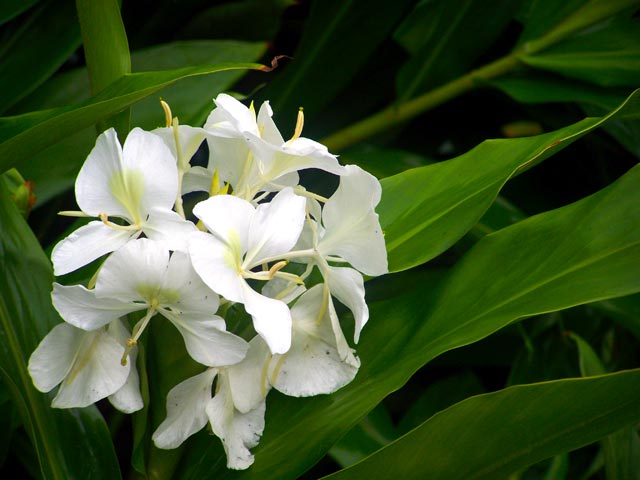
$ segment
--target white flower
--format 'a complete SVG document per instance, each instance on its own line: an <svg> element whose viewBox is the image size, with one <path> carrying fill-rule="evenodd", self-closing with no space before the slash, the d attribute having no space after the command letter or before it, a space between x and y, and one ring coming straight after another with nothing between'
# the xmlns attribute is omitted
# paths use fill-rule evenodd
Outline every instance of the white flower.
<svg viewBox="0 0 640 480"><path fill-rule="evenodd" d="M268 280L275 275L288 275L276 270L284 265L276 264L270 271L252 272L255 267L275 261L294 246L303 227L305 199L295 195L289 187L278 193L269 204L260 204L257 208L247 201L228 195L218 195L196 205L193 210L195 215L202 220L211 233L198 232L191 235L189 250L195 270L209 287L230 301L243 303L247 312L252 316L255 329L264 339L273 353L284 353L289 349L291 338L291 317L289 309L284 302L264 296L252 289L246 279Z"/></svg>
<svg viewBox="0 0 640 480"><path fill-rule="evenodd" d="M129 333L119 319L110 324L108 328L101 328L88 332L65 323L59 324L44 338L30 357L28 369L35 385L41 392L48 392L60 383L58 392L52 403L53 407L62 408L86 407L106 397L121 411L128 413L141 409L143 404L139 389L139 381L135 363L135 349L129 353L129 361L122 365L121 359L125 351L124 342Z"/></svg>
<svg viewBox="0 0 640 480"><path fill-rule="evenodd" d="M204 427L208 419L214 433L222 440L227 456L227 464L229 468L240 469L248 468L253 462L253 456L249 450L257 444L264 428L265 399L269 389L263 374L266 359L269 355L268 349L260 337L255 337L250 343L250 347L244 361L226 368L211 368L178 384L169 393L167 399L167 417L153 434L152 438L157 447L166 449L175 448L190 436ZM212 385L217 375L216 395L212 397Z"/></svg>
<svg viewBox="0 0 640 480"><path fill-rule="evenodd" d="M235 195L250 201L260 191L276 191L288 186L296 186L298 182L298 170L316 168L340 175L343 171L335 156L329 153L324 145L300 136L302 129L303 120L302 111L293 138L285 142L272 119L272 111L268 102L263 103L257 116L252 107L248 108L234 98L221 93L214 101L216 106L207 119L204 128L209 134L207 138L210 151L209 178L214 170L218 169L221 179L231 184ZM201 170L200 176L205 177Z"/></svg>
<svg viewBox="0 0 640 480"><path fill-rule="evenodd" d="M102 221L94 221L80 228L57 244L52 254L55 275L62 275L78 269L105 254L113 251L143 233L148 237L164 242L172 250L185 250L185 234L196 229L172 210L178 191L178 178L176 162L169 149L159 137L137 128L131 131L122 149L114 129L109 129L98 137L96 144L79 173L75 184L76 199L82 212L91 217L98 217ZM130 225L121 226L110 221L108 217L119 217Z"/></svg>
<svg viewBox="0 0 640 480"><path fill-rule="evenodd" d="M143 310L148 311L134 330L134 335L129 343L135 343L156 312L167 318L180 332L184 339L187 350L193 359L205 365L214 366L228 365L239 362L244 356L248 347L244 340L226 331L224 319L214 315L219 305L218 296L207 287L194 271L187 255L181 252L175 252L169 257L169 251L162 245L149 239L139 239L126 245L111 255L104 263L99 273L95 289L91 291L80 285L66 286L55 284L52 296L54 305L65 321L79 328L89 331L97 329L128 313Z"/></svg>

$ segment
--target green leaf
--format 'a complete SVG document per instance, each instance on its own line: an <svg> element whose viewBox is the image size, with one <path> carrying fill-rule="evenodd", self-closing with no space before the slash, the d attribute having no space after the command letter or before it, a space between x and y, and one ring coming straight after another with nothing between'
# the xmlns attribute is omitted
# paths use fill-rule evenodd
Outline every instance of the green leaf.
<svg viewBox="0 0 640 480"><path fill-rule="evenodd" d="M570 379L530 385L515 386L497 392L470 398L436 415L416 429L359 464L327 477L331 479L370 478L411 478L448 479L489 479L504 478L521 468L548 457L584 446L622 427L640 420L640 369L585 379Z"/></svg>
<svg viewBox="0 0 640 480"><path fill-rule="evenodd" d="M538 38L553 28L579 9L579 8L589 0L569 0L559 3L555 0L531 0L524 3L524 7L518 18L525 27L522 32L518 41L519 44Z"/></svg>
<svg viewBox="0 0 640 480"><path fill-rule="evenodd" d="M590 131L613 118L638 115L640 91L636 91L617 109L605 117L588 119L556 131L534 137L492 140L485 141L470 151L454 159L420 168L413 169L382 180L382 200L377 209L385 235L390 271L400 271L422 264L446 250L461 237L476 223L491 204L506 181L519 172L544 160Z"/></svg>
<svg viewBox="0 0 640 480"><path fill-rule="evenodd" d="M132 74L124 76L96 95L74 107L64 107L0 119L0 172L17 165L21 162L26 161L33 155L63 138L91 125L100 119L117 112L183 78L231 70L253 69L260 70L265 68L261 65L249 63L224 63L219 65L187 67L173 70Z"/></svg>
<svg viewBox="0 0 640 480"><path fill-rule="evenodd" d="M594 304L595 308L605 313L618 324L629 331L640 341L640 294L634 294L626 297L611 299Z"/></svg>
<svg viewBox="0 0 640 480"><path fill-rule="evenodd" d="M131 72L131 61L128 43L117 0L104 0L100 2L89 0L76 0L77 11L79 19L83 41L84 53L91 85L91 93L96 94L118 79ZM102 120L96 125L98 134L112 126L118 131L120 138L125 138L130 128L130 110L126 109Z"/></svg>
<svg viewBox="0 0 640 480"><path fill-rule="evenodd" d="M466 0L454 2L431 0L422 0L404 21L394 36L413 56L400 70L397 79L397 95L400 102L405 101L429 89L439 85L466 72L477 57L484 52L495 42L512 18L521 3L513 0L501 0L492 2L490 7L483 0ZM483 25L481 29L474 28L478 25ZM468 34L471 30L475 31L473 35Z"/></svg>
<svg viewBox="0 0 640 480"><path fill-rule="evenodd" d="M51 303L49 292L52 284L51 266L30 230L9 198L4 182L0 181L0 241L0 367L2 378L10 393L38 455L43 478L61 479L78 478L120 478L118 463L108 430L101 415L95 407L66 410L52 409L49 404L51 397L36 391L27 370L27 362L31 353L50 328L61 321Z"/></svg>
<svg viewBox="0 0 640 480"><path fill-rule="evenodd" d="M244 72L240 70L228 70L209 76L198 76L185 79L139 101L132 107L132 125L149 130L164 125L164 115L158 101L159 94L170 104L174 115L178 117L181 124L201 125L213 106L212 98L232 85ZM29 162L20 166L21 174L34 182L38 206L72 186L78 171L95 142L95 132L91 127L62 140L32 157ZM251 61L260 57L264 50L264 44L220 40L171 43L137 51L132 53L132 66L137 71L148 71L180 68L192 64L213 64L231 62ZM57 76L43 85L20 106L27 110L40 104L45 108L61 107L89 97L89 85L86 69L77 69Z"/></svg>
<svg viewBox="0 0 640 480"><path fill-rule="evenodd" d="M283 72L278 74L260 96L263 100L269 99L275 111L295 119L295 113L301 105L309 118L318 113L337 94L341 91L376 51L377 47L387 38L411 1L407 0L399 0L391 2L384 0L324 0L314 2L299 46ZM283 131L287 131L286 121L284 124Z"/></svg>
<svg viewBox="0 0 640 480"><path fill-rule="evenodd" d="M578 348L580 368L582 376L592 376L603 375L607 373L607 370L594 350L585 340L578 335L572 332L570 336L576 343Z"/></svg>
<svg viewBox="0 0 640 480"><path fill-rule="evenodd" d="M0 70L0 89L3 93L0 97L0 114L33 90L55 72L58 68L80 44L80 33L75 15L74 2L69 0L55 2L45 2L40 6L36 7L25 22L21 23L10 39L4 41L0 53L0 62L3 66Z"/></svg>
<svg viewBox="0 0 640 480"><path fill-rule="evenodd" d="M635 88L640 82L640 71L637 67L640 62L640 26L637 20L629 18L624 18L602 23L596 28L592 28L565 40L539 53L531 55L523 55L519 57L523 62L535 68L558 73L567 77L593 83L597 85L608 87L619 87L626 86Z"/></svg>

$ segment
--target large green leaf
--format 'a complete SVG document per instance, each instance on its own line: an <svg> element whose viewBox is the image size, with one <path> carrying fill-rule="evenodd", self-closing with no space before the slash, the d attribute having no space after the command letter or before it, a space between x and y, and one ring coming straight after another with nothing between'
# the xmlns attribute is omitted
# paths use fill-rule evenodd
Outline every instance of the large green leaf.
<svg viewBox="0 0 640 480"><path fill-rule="evenodd" d="M50 407L50 397L36 391L27 370L27 362L31 353L50 328L61 321L52 306L49 294L53 277L50 264L31 231L10 199L4 181L0 179L0 294L0 372L37 452L43 478L62 479L74 478L96 478L111 479L120 477L118 464L108 430L98 410L94 407L77 410L57 410Z"/></svg>
<svg viewBox="0 0 640 480"><path fill-rule="evenodd" d="M218 475L222 478L294 478L315 462L347 431L388 394L403 385L415 371L435 357L449 350L476 342L519 318L640 291L640 210L636 207L640 201L640 165L607 188L577 203L527 219L487 236L478 242L455 268L440 289L430 282L418 283L415 289L402 296L372 304L370 324L364 330L358 350L363 364L354 382L332 395L305 399L293 399L272 393L268 400L265 434L256 452L256 462L247 472L226 472L219 442L203 434L188 442L181 478L204 478Z"/></svg>
<svg viewBox="0 0 640 480"><path fill-rule="evenodd" d="M73 134L105 117L117 112L183 78L231 70L246 69L265 70L262 65L250 63L225 63L216 65L188 67L165 71L149 72L126 75L96 95L74 107L64 107L1 119L0 126L0 172L29 159L32 155L55 143L66 136Z"/></svg>
<svg viewBox="0 0 640 480"><path fill-rule="evenodd" d="M243 74L243 70L229 70L212 75L187 78L139 101L132 107L132 125L150 130L164 124L164 116L158 100L158 94L169 103L182 124L200 125L213 106L212 98L232 85ZM179 68L195 64L210 64L251 61L257 59L264 50L264 44L217 40L172 43L132 52L132 68L137 71L149 71ZM35 191L39 205L72 186L78 171L95 142L95 132L91 127L64 139L35 155L19 168L24 177L34 182ZM86 69L76 69L60 75L47 82L19 106L27 110L40 105L44 108L61 107L89 97L89 83Z"/></svg>
<svg viewBox="0 0 640 480"><path fill-rule="evenodd" d="M427 90L465 73L478 56L488 49L500 35L514 15L521 2L512 0L503 0L495 1L489 6L483 0L466 0L455 2L436 0L422 0L404 21L394 36L413 55L399 71L397 81L397 94L399 101L405 101ZM481 29L474 28L478 25L483 25ZM468 34L470 30L474 31L473 35Z"/></svg>
<svg viewBox="0 0 640 480"><path fill-rule="evenodd" d="M56 70L80 44L80 33L75 15L74 0L53 1L48 1L36 7L25 22L21 23L10 39L4 39L4 44L0 49L0 62L3 66L0 70L0 114L34 89L56 71ZM23 2L27 5L34 2Z"/></svg>
<svg viewBox="0 0 640 480"><path fill-rule="evenodd" d="M584 446L622 427L640 420L640 369L585 379L572 379L512 387L493 393L472 397L439 413L408 434L358 464L325 478L338 479L380 478L433 479L501 479L526 466L548 457Z"/></svg>
<svg viewBox="0 0 640 480"><path fill-rule="evenodd" d="M491 204L506 181L514 175L542 161L605 122L615 118L637 116L640 111L640 91L636 91L617 109L605 117L587 119L559 130L534 137L485 141L470 151L455 159L407 171L382 180L383 194L378 210L385 235L391 271L403 270L423 263L447 249L474 225Z"/></svg>

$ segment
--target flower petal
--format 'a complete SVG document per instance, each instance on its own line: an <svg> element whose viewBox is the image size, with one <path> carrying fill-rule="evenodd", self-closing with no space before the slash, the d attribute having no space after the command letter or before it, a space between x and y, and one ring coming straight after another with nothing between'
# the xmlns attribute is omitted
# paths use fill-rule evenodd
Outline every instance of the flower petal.
<svg viewBox="0 0 640 480"><path fill-rule="evenodd" d="M221 240L241 250L236 253L243 254L246 250L247 240L250 223L255 211L254 207L248 202L237 197L229 195L217 195L195 205L193 211L194 215L200 219L210 231Z"/></svg>
<svg viewBox="0 0 640 480"><path fill-rule="evenodd" d="M267 394L271 387L268 381L266 373L267 362L271 359L271 355L267 345L260 336L256 336L249 343L249 349L243 361L227 368L230 392L235 408L242 413L246 413L258 407L261 402L265 399Z"/></svg>
<svg viewBox="0 0 640 480"><path fill-rule="evenodd" d="M344 267L328 267L329 276L324 280L329 284L331 293L335 297L352 311L355 321L354 342L358 342L361 330L368 320L369 316L368 306L365 301L365 293L363 280L361 274L352 268Z"/></svg>
<svg viewBox="0 0 640 480"><path fill-rule="evenodd" d="M262 259L286 253L296 244L304 225L306 200L302 197L296 195L291 188L286 188L275 195L272 201L258 206L251 220L248 238L248 249L244 262L244 266L250 268L258 264L263 263Z"/></svg>
<svg viewBox="0 0 640 480"><path fill-rule="evenodd" d="M129 202L139 208L143 220L152 207L160 207L171 209L177 197L178 185L178 173L176 160L169 149L159 137L151 133L135 127L129 134L123 146L123 171L127 180L126 175L131 175L131 180L141 174L142 184L138 179L128 183L129 189L127 194Z"/></svg>
<svg viewBox="0 0 640 480"><path fill-rule="evenodd" d="M48 392L61 382L67 375L72 367L75 356L83 339L83 331L65 323L61 323L55 326L44 338L29 358L28 369L34 384L39 391Z"/></svg>
<svg viewBox="0 0 640 480"><path fill-rule="evenodd" d="M186 239L189 234L197 231L196 226L191 222L184 219L178 214L172 210L158 207L155 207L150 210L149 215L144 225L143 230L146 236L150 239L163 243L166 248L173 251L187 251L187 243Z"/></svg>
<svg viewBox="0 0 640 480"><path fill-rule="evenodd" d="M212 385L218 369L209 368L202 373L182 382L171 389L168 394L166 404L167 416L153 434L152 438L157 448L170 449L176 448L184 442L188 437L202 429L207 423L206 407L212 396Z"/></svg>
<svg viewBox="0 0 640 480"><path fill-rule="evenodd" d="M99 221L93 221L88 224L79 228L58 243L54 248L51 256L54 267L54 272L56 276L64 275L92 262L98 258L119 248L130 240L137 232L112 228Z"/></svg>
<svg viewBox="0 0 640 480"><path fill-rule="evenodd" d="M271 107L268 101L265 101L260 108L257 118L258 130L262 139L267 142L274 145L280 145L284 144L284 140L272 118L273 112Z"/></svg>
<svg viewBox="0 0 640 480"><path fill-rule="evenodd" d="M219 296L207 286L197 274L192 265L190 257L186 254L181 252L174 252L171 257L161 289L178 293L178 300L172 306L179 311L183 313L199 313L210 316L216 312L219 306ZM222 324L224 329L224 321Z"/></svg>
<svg viewBox="0 0 640 480"><path fill-rule="evenodd" d="M380 200L381 188L379 181L373 176L356 166L348 164L346 175L341 176L339 187L326 203L323 210L322 218L326 233L317 246L323 255L338 255L348 261L356 269L368 275L374 276L383 274L388 272L387 256L384 239L378 217L374 209Z"/></svg>
<svg viewBox="0 0 640 480"><path fill-rule="evenodd" d="M182 191L183 195L188 193L200 191L209 192L213 175L212 171L200 166L196 166L188 169L183 176Z"/></svg>
<svg viewBox="0 0 640 480"><path fill-rule="evenodd" d="M190 314L177 315L162 308L159 312L173 323L182 335L188 352L193 359L206 366L225 366L234 364L239 362L244 358L248 348L247 342L241 338L229 332L224 331L224 320L216 315Z"/></svg>
<svg viewBox="0 0 640 480"><path fill-rule="evenodd" d="M82 285L65 286L55 283L52 294L53 305L64 320L75 327L88 331L95 330L129 313L146 308L146 306L118 300L114 298L97 298L94 290L89 290Z"/></svg>
<svg viewBox="0 0 640 480"><path fill-rule="evenodd" d="M120 363L124 350L124 346L120 344L103 329L90 332L81 331L82 340L72 367L69 373L63 381L57 394L51 405L56 408L80 408L85 407L118 391L125 383L129 375L130 367L130 361L124 366Z"/></svg>
<svg viewBox="0 0 640 480"><path fill-rule="evenodd" d="M272 353L285 353L290 348L292 323L291 316L288 306L284 302L266 297L256 292L245 282L243 282L243 294L245 309L252 317L255 330L264 340L268 345Z"/></svg>
<svg viewBox="0 0 640 480"><path fill-rule="evenodd" d="M207 403L206 411L214 434L221 439L227 456L227 467L233 469L246 469L254 462L254 458L249 449L257 445L264 429L264 417L266 402L262 402L252 411L242 414L236 410L230 394L227 376L222 371L219 377L219 388L217 394Z"/></svg>
<svg viewBox="0 0 640 480"><path fill-rule="evenodd" d="M169 252L163 245L148 239L139 239L128 243L110 256L104 263L98 276L95 289L96 297L117 298L124 301L138 301L143 299L145 291L155 291L162 285L169 261Z"/></svg>
<svg viewBox="0 0 640 480"><path fill-rule="evenodd" d="M115 130L111 127L97 138L96 143L79 172L75 185L75 191L77 203L82 211L92 216L97 216L101 213L106 213L111 216L117 216L130 219L130 215L125 206L114 196L111 186L112 182L122 173L122 150Z"/></svg>
<svg viewBox="0 0 640 480"><path fill-rule="evenodd" d="M125 384L113 394L108 397L109 401L115 408L124 413L132 413L143 408L144 404L140 390L140 383L136 365L138 348L134 346L131 350L127 358L130 365L130 370ZM107 332L121 345L125 345L130 335L130 333L121 320L116 320L109 325Z"/></svg>
<svg viewBox="0 0 640 480"><path fill-rule="evenodd" d="M226 94L219 94L214 100L216 107L211 113L205 123L204 128L219 135L228 137L241 136L243 132L250 132L256 135L258 134L258 130L255 113L253 112L238 100Z"/></svg>
<svg viewBox="0 0 640 480"><path fill-rule="evenodd" d="M186 125L178 125L178 136L181 148L180 157L185 163L189 163L190 159L194 156L205 138L205 133L203 129ZM178 154L176 147L175 131L173 127L165 127L152 130L151 133L160 137L171 152L172 156L177 160Z"/></svg>

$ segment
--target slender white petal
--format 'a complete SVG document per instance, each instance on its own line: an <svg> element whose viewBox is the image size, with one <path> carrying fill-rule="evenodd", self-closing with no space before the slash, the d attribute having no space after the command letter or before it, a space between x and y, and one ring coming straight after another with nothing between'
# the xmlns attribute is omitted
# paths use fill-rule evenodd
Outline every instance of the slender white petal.
<svg viewBox="0 0 640 480"><path fill-rule="evenodd" d="M133 178L138 175L142 176L143 184L129 182L129 188L128 195L132 204L137 206L142 214L147 213L154 207L172 208L176 198L178 189L178 177L176 161L170 150L158 136L135 127L129 134L123 147L123 175L131 174Z"/></svg>
<svg viewBox="0 0 640 480"><path fill-rule="evenodd" d="M267 394L271 387L267 377L267 368L271 355L267 345L260 336L256 336L249 343L249 349L243 361L231 366L227 369L230 392L235 408L242 413L246 413L258 407L261 402L265 399Z"/></svg>
<svg viewBox="0 0 640 480"><path fill-rule="evenodd" d="M198 362L207 366L226 366L240 362L245 356L248 346L247 342L241 338L229 332L224 331L224 320L216 315L190 314L183 313L178 316L164 309L159 312L173 323L182 335L189 355Z"/></svg>
<svg viewBox="0 0 640 480"><path fill-rule="evenodd" d="M221 439L227 456L227 467L234 469L246 469L253 463L254 458L249 449L257 445L264 429L264 417L266 402L262 402L253 410L243 414L236 410L230 394L228 381L226 373L222 372L218 378L219 385L216 395L207 403L206 412L214 434Z"/></svg>
<svg viewBox="0 0 640 480"><path fill-rule="evenodd" d="M284 302L263 296L251 289L248 284L243 283L243 301L246 310L252 317L255 330L265 341L268 345L272 353L285 353L290 348L291 342L291 327L292 323L290 311L288 307Z"/></svg>
<svg viewBox="0 0 640 480"><path fill-rule="evenodd" d="M328 309L329 317L335 340L336 349L341 360L343 362L357 369L360 367L360 360L354 354L354 350L349 345L344 335L331 297L329 297L328 304Z"/></svg>
<svg viewBox="0 0 640 480"><path fill-rule="evenodd" d="M239 266L240 258L229 249L226 243L210 234L202 232L196 232L189 237L189 252L194 269L207 286L230 301L239 302L244 302L243 290L245 282L240 275Z"/></svg>
<svg viewBox="0 0 640 480"><path fill-rule="evenodd" d="M169 261L169 252L164 246L148 239L139 239L125 245L108 258L104 263L99 273L95 289L97 297L117 298L124 301L137 301L147 298L157 291L163 280Z"/></svg>
<svg viewBox="0 0 640 480"><path fill-rule="evenodd" d="M353 267L368 275L380 275L388 272L387 255L383 236L378 217L374 210L375 206L379 203L381 194L381 187L378 179L356 166L350 165L346 167L347 173L340 178L340 185L334 194L325 204L322 215L323 223L326 231L318 246L319 251L324 255L338 255L350 262Z"/></svg>
<svg viewBox="0 0 640 480"><path fill-rule="evenodd" d="M254 207L248 202L234 196L228 195L217 195L197 204L193 210L194 215L200 219L211 232L228 243L233 244L234 248L240 248L240 252L235 252L238 256L246 251L247 239L251 220L254 215L255 211Z"/></svg>
<svg viewBox="0 0 640 480"><path fill-rule="evenodd" d="M182 218L181 216L172 210L166 208L154 207L150 211L143 228L144 233L148 238L161 243L169 250L187 252L187 238L190 233L198 231L196 226L191 222Z"/></svg>
<svg viewBox="0 0 640 480"><path fill-rule="evenodd" d="M306 288L304 285L296 285L291 282L281 278L276 277L266 282L261 291L264 296L282 301L287 304L292 302L303 293L305 292Z"/></svg>
<svg viewBox="0 0 640 480"><path fill-rule="evenodd" d="M125 383L122 387L113 394L108 397L109 401L115 408L124 413L132 413L143 408L144 404L140 390L140 384L139 377L136 366L137 354L138 350L135 346L130 352L127 358L130 365L129 374ZM116 320L109 325L107 332L121 345L125 345L127 340L130 336L130 333L121 320Z"/></svg>
<svg viewBox="0 0 640 480"><path fill-rule="evenodd" d="M288 252L297 242L304 224L306 202L304 198L294 194L292 188L287 188L277 193L270 203L262 204L258 206L251 220L248 239L248 249L245 259L245 265L260 263L260 259L270 257Z"/></svg>
<svg viewBox="0 0 640 480"><path fill-rule="evenodd" d="M186 125L178 125L178 134L181 150L180 155L183 160L188 163L198 150L205 138L205 133L203 129ZM152 130L151 133L160 137L171 152L173 157L177 160L178 154L176 146L174 127L164 127Z"/></svg>
<svg viewBox="0 0 640 480"><path fill-rule="evenodd" d="M244 138L227 138L221 137L216 134L207 134L207 142L209 149L209 159L208 163L209 179L209 183L214 170L218 171L219 179L221 183L225 182L231 184L236 191L242 179L242 183L252 182L257 170L253 156ZM210 183L206 187L206 191L209 191Z"/></svg>
<svg viewBox="0 0 640 480"><path fill-rule="evenodd" d="M56 276L64 275L92 262L98 258L119 248L130 240L137 232L112 228L99 221L93 221L88 224L79 228L58 243L54 248L52 254L52 260L54 267L54 272Z"/></svg>
<svg viewBox="0 0 640 480"><path fill-rule="evenodd" d="M115 130L111 128L103 133L97 138L96 143L79 172L75 185L75 191L77 203L82 211L92 216L97 216L101 213L107 213L112 216L116 216L131 219L130 214L124 204L114 195L112 187L118 180L122 170L122 150Z"/></svg>
<svg viewBox="0 0 640 480"><path fill-rule="evenodd" d="M226 94L219 94L214 101L217 107L210 115L205 124L204 128L224 136L238 135L244 132L258 133L255 113L236 99Z"/></svg>
<svg viewBox="0 0 640 480"><path fill-rule="evenodd" d="M64 379L71 369L77 352L82 342L83 336L83 331L65 323L57 325L45 336L29 359L28 368L34 384L39 391L46 392L50 391Z"/></svg>
<svg viewBox="0 0 640 480"><path fill-rule="evenodd" d="M118 391L125 383L129 375L130 367L130 361L125 366L121 365L121 358L124 352L124 346L119 343L103 329L90 332L81 331L82 339L71 370L62 382L57 394L51 405L56 408L62 408L85 407Z"/></svg>
<svg viewBox="0 0 640 480"><path fill-rule="evenodd" d="M262 139L271 144L278 145L284 144L284 140L276 126L272 118L273 112L268 101L265 101L260 108L257 118L258 130Z"/></svg>
<svg viewBox="0 0 640 480"><path fill-rule="evenodd" d="M199 374L184 381L172 388L168 394L166 404L167 416L153 434L152 438L157 448L170 449L176 448L184 442L188 437L202 429L206 425L208 417L206 411L207 403L212 399L212 385L218 369L210 368Z"/></svg>
<svg viewBox="0 0 640 480"><path fill-rule="evenodd" d="M87 331L95 330L129 313L146 308L146 306L130 302L126 302L113 298L97 298L94 290L89 290L82 285L65 286L55 283L52 294L53 305L65 321L74 326Z"/></svg>
<svg viewBox="0 0 640 480"><path fill-rule="evenodd" d="M291 311L293 319L293 335L291 349L285 355L274 355L270 368L270 381L276 389L288 395L302 397L331 393L352 381L358 371L357 367L343 361L337 347L328 305L323 308L323 302L328 300L323 297L323 285L316 285L301 297ZM325 312L319 320L318 316L321 312Z"/></svg>
<svg viewBox="0 0 640 480"><path fill-rule="evenodd" d="M328 267L329 274L325 281L329 284L331 293L335 297L352 311L355 322L354 341L358 343L360 332L368 320L369 316L368 306L365 301L365 296L364 283L361 274L352 268L344 267Z"/></svg>

